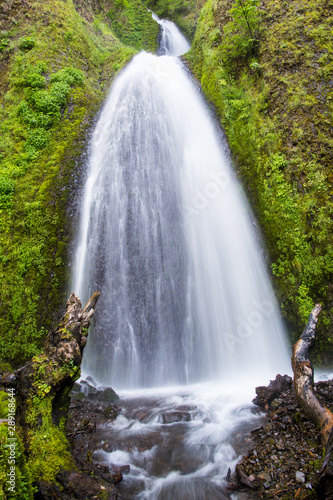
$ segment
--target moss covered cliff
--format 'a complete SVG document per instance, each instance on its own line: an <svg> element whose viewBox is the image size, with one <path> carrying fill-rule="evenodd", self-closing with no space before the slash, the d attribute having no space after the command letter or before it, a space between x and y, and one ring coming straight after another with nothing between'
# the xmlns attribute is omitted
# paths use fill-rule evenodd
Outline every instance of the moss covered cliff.
<svg viewBox="0 0 333 500"><path fill-rule="evenodd" d="M319 322L316 360L324 363L332 359L333 351L332 308L333 235L332 112L333 87L332 72L333 45L332 40L332 6L330 2L317 0L278 2L271 0L208 0L201 12L192 48L187 58L208 99L214 104L231 146L236 168L244 184L265 237L279 300L293 338L297 338L315 302L322 302L325 312Z"/></svg>
<svg viewBox="0 0 333 500"><path fill-rule="evenodd" d="M0 280L0 327L1 335L0 358L16 367L38 351L59 310L65 303L64 291L68 280L67 264L68 244L73 234L68 214L78 182L81 155L84 149L89 128L102 103L113 77L135 53L137 49L156 50L158 26L139 0L128 2L69 0L34 1L30 0L11 0L1 3L0 10Z"/></svg>

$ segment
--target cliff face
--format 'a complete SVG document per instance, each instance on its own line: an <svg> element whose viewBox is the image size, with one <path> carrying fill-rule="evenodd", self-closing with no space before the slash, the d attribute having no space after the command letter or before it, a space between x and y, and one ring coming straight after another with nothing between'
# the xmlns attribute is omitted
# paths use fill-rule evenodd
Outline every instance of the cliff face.
<svg viewBox="0 0 333 500"><path fill-rule="evenodd" d="M68 246L73 237L72 219L75 194L81 190L82 154L85 150L90 127L103 101L114 76L140 48L156 50L158 26L140 1L123 2L78 0L51 0L45 1L11 0L0 4L0 254L0 329L1 335L0 358L16 367L38 351L66 298L64 294L69 279Z"/></svg>
<svg viewBox="0 0 333 500"><path fill-rule="evenodd" d="M200 81L207 98L214 104L228 138L233 153L236 169L244 184L263 232L268 249L276 288L285 317L294 340L304 324L315 302L321 302L325 307L318 329L316 360L325 363L333 358L332 314L333 226L332 181L332 105L333 91L332 68L332 7L328 1L313 0L300 3L292 0L288 2L245 0L208 0L201 12L192 48L187 57L194 72Z"/></svg>

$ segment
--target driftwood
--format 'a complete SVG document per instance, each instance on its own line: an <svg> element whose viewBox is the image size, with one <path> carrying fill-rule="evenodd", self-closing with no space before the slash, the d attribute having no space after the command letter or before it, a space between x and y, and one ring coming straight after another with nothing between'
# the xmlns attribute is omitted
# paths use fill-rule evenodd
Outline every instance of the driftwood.
<svg viewBox="0 0 333 500"><path fill-rule="evenodd" d="M323 464L316 489L319 498L333 499L333 458L332 454L333 446L333 414L319 399L317 394L314 389L313 380L313 367L309 357L310 352L315 343L315 332L318 319L321 309L321 305L317 304L310 314L309 320L300 338L293 347L292 358L292 366L294 374L294 380L293 384L296 398L298 402L315 425L319 428L321 436L321 440L325 455Z"/></svg>
<svg viewBox="0 0 333 500"><path fill-rule="evenodd" d="M65 433L65 426L70 398L69 394L75 381L79 377L83 351L87 341L88 329L94 314L94 309L100 294L96 291L83 308L80 300L73 292L70 296L66 307L66 311L61 319L57 328L49 333L42 353L35 357L21 368L12 373L0 373L0 385L14 391L16 403L16 426L23 440L26 452L32 464L38 462L38 449L43 451L47 462L51 464L55 453L70 457ZM62 449L54 450L49 443L55 435L61 441ZM36 476L33 480L43 480L43 472L39 473L36 465ZM50 471L57 473L56 466ZM34 477L34 468L31 473ZM70 458L66 461L70 463Z"/></svg>

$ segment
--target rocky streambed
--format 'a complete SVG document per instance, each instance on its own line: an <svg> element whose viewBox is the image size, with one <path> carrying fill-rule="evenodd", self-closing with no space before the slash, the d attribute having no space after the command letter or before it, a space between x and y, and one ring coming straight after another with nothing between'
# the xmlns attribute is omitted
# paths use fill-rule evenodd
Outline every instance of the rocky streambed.
<svg viewBox="0 0 333 500"><path fill-rule="evenodd" d="M226 472L223 491L219 487L208 496L201 496L210 500L226 498L249 499L261 498L286 499L297 498L301 499L322 498L316 494L316 484L322 461L322 452L319 432L296 403L293 393L291 377L286 376L277 376L276 380L267 387L256 388L257 396L254 401L258 411L252 408L254 419L251 424L235 432L233 446L243 456L232 471ZM125 461L125 454L113 463L103 461L101 455L109 453L112 449L111 443L102 439L106 429L111 428L114 420L123 413L124 409L112 389L97 390L91 381L85 381L73 390L67 427L67 435L71 444L73 456L80 471L62 479L68 494L57 498L87 498L124 499L135 498L135 484L130 493L128 489L121 487L122 478L132 473L130 464ZM177 426L174 443L169 444L176 447L183 437L182 425L196 418L200 409L189 404L175 406L173 411L169 410L159 417L162 423ZM333 399L333 382L326 380L316 384L317 391L325 404L331 406ZM147 442L148 436L136 434L135 442L127 445L134 446L140 452L151 449ZM137 411L127 407L138 422L144 422L148 417L149 409ZM151 437L153 443L158 444L166 438L157 430ZM179 458L179 470L181 475L189 472ZM156 461L151 474L164 465ZM138 424L131 423L132 428ZM191 495L182 498L190 499ZM72 494L68 493L72 488Z"/></svg>
<svg viewBox="0 0 333 500"><path fill-rule="evenodd" d="M324 498L321 494L315 490L323 459L320 436L319 431L296 402L293 391L291 378L287 376L279 376L267 387L260 387L256 388L257 396L254 401L266 414L266 424L251 431L250 434L253 444L237 465L235 477L230 489L255 491L260 498L271 498L285 500L293 498L304 499ZM325 380L315 384L316 391L323 402L327 407L332 407L333 397L333 381Z"/></svg>

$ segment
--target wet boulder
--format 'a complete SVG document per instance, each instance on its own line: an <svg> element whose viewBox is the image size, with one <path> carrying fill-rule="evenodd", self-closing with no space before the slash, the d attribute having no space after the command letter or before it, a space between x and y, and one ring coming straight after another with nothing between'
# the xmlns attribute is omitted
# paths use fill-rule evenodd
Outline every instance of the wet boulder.
<svg viewBox="0 0 333 500"><path fill-rule="evenodd" d="M97 391L97 395L95 397L96 400L109 403L112 403L118 400L120 398L112 388L109 387L102 390Z"/></svg>
<svg viewBox="0 0 333 500"><path fill-rule="evenodd" d="M162 421L164 424L168 424L180 422L187 422L191 421L191 415L189 412L185 411L169 411L171 412L166 412L162 414Z"/></svg>
<svg viewBox="0 0 333 500"><path fill-rule="evenodd" d="M88 376L86 378L86 382L87 382L94 387L97 388L97 384L98 385L96 381L92 378L94 377Z"/></svg>
<svg viewBox="0 0 333 500"><path fill-rule="evenodd" d="M88 382L84 380L80 382L81 389L82 393L83 391L89 399L95 399L97 396L99 391L92 385Z"/></svg>
<svg viewBox="0 0 333 500"><path fill-rule="evenodd" d="M268 386L260 386L255 389L257 396L253 399L253 403L266 411L269 409L273 400L278 398L284 392L291 389L292 385L292 378L287 375L283 375L278 374L273 382L272 380Z"/></svg>

